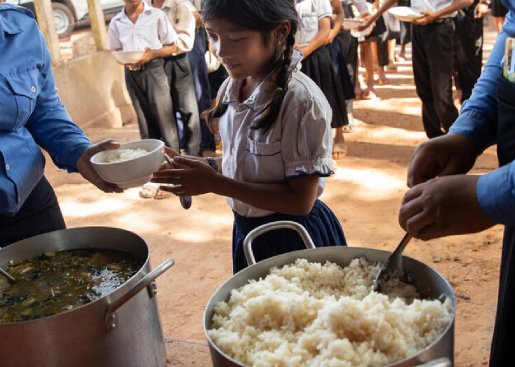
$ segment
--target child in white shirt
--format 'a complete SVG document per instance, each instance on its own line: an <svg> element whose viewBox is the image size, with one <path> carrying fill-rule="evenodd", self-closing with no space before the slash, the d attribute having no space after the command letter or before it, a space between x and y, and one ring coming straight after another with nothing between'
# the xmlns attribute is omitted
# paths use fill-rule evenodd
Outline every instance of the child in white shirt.
<svg viewBox="0 0 515 367"><path fill-rule="evenodd" d="M212 192L227 197L235 216L233 232L233 271L237 272L247 266L242 247L243 240L250 231L261 224L286 219L295 221L305 226L317 246L346 245L341 226L332 211L318 199L325 185L325 178L333 173L331 124L332 113L329 104L321 91L311 79L297 69L302 55L293 49L298 21L298 16L290 0L269 0L256 2L252 0L207 0L203 9L203 17L211 45L230 75L219 90L218 105L211 111L210 119L220 118L218 126L223 148L223 157L219 159L186 157L167 150L174 158L174 165L154 174L154 182L177 185L166 189L180 196L196 195ZM254 250L257 260L304 248L303 243L293 231L279 230L260 236L254 243Z"/></svg>

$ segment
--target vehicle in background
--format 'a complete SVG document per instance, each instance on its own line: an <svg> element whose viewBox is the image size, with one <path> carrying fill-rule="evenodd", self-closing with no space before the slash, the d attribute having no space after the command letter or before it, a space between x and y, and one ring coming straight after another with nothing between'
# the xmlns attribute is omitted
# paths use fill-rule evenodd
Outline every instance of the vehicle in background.
<svg viewBox="0 0 515 367"><path fill-rule="evenodd" d="M58 36L63 37L70 35L74 28L79 23L88 22L88 9L87 0L51 0L54 19ZM113 14L119 11L124 5L123 0L100 0L103 11L105 15ZM7 2L23 6L31 10L35 13L34 9L35 9L33 0L7 0Z"/></svg>

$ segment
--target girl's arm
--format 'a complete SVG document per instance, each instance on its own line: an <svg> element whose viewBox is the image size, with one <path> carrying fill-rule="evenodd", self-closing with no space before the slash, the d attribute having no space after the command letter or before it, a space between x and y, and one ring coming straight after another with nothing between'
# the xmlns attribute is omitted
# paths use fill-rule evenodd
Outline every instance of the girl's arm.
<svg viewBox="0 0 515 367"><path fill-rule="evenodd" d="M331 4L332 6L334 15L332 28L331 28L329 37L327 43L328 44L332 43L334 39L338 34L340 31L342 27L344 19L344 12L340 0L332 0Z"/></svg>
<svg viewBox="0 0 515 367"><path fill-rule="evenodd" d="M305 46L300 49L303 53L305 58L307 57L319 48L325 45L328 39L331 30L330 17L327 16L320 19L319 22L319 30L314 38Z"/></svg>
<svg viewBox="0 0 515 367"><path fill-rule="evenodd" d="M189 196L212 193L229 197L259 208L280 213L300 216L307 215L311 210L318 195L318 176L306 176L290 179L276 183L251 183L239 181L226 177L215 171L204 161L198 159L177 155L174 159L175 169L167 169L154 173L153 182L178 185L174 187L161 187L179 196Z"/></svg>

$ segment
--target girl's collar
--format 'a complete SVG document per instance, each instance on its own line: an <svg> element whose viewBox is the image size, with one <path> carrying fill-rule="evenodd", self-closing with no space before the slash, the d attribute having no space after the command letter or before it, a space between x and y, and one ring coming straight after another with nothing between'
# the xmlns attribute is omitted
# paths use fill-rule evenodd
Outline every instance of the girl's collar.
<svg viewBox="0 0 515 367"><path fill-rule="evenodd" d="M223 97L222 98L222 103L227 104L234 104L238 110L242 110L246 108L253 110L254 112L258 112L267 106L273 98L277 86L276 86L274 73L272 72L263 80L246 100L240 102L240 92L244 82L244 80L240 80L230 79ZM290 72L294 73L300 69L303 55L298 49L293 49L290 65Z"/></svg>

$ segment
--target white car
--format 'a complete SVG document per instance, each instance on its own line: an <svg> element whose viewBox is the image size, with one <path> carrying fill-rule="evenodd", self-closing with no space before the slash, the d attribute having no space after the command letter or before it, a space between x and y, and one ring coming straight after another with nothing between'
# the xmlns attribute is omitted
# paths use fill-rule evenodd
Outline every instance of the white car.
<svg viewBox="0 0 515 367"><path fill-rule="evenodd" d="M69 35L73 30L77 23L88 20L88 9L87 0L52 0L52 8L58 36L63 37ZM122 0L100 0L102 8L105 14L118 12L124 4ZM6 2L22 5L34 11L34 5L33 0L7 0Z"/></svg>

